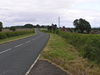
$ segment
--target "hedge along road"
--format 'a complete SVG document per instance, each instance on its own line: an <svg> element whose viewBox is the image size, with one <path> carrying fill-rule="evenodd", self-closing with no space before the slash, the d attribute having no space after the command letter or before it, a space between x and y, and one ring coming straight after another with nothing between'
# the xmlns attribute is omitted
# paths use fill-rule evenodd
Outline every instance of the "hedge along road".
<svg viewBox="0 0 100 75"><path fill-rule="evenodd" d="M34 36L33 36L19 40L15 41L0 45L0 75L25 75L25 74L29 69L32 64L33 64L40 53L45 46L48 41L49 37L49 34L44 33L40 32L37 30L36 29L37 34Z"/></svg>

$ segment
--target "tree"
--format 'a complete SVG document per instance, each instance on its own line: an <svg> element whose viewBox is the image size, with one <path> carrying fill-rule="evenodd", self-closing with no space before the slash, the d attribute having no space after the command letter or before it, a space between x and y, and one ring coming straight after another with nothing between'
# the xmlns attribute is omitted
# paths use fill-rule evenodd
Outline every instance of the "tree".
<svg viewBox="0 0 100 75"><path fill-rule="evenodd" d="M56 24L52 24L52 30L55 31L56 31L57 27L57 25Z"/></svg>
<svg viewBox="0 0 100 75"><path fill-rule="evenodd" d="M38 24L35 26L38 28L40 28L40 25Z"/></svg>
<svg viewBox="0 0 100 75"><path fill-rule="evenodd" d="M13 27L10 27L11 32L12 31L16 31L16 28L12 26Z"/></svg>
<svg viewBox="0 0 100 75"><path fill-rule="evenodd" d="M3 27L3 23L1 21L0 23L0 33L2 31Z"/></svg>
<svg viewBox="0 0 100 75"><path fill-rule="evenodd" d="M91 30L91 26L89 22L84 19L80 18L80 19L73 20L75 21L73 23L75 27L75 31L77 31L81 33L85 33L83 32L89 33Z"/></svg>
<svg viewBox="0 0 100 75"><path fill-rule="evenodd" d="M25 23L24 28L32 28L35 27L31 24L26 24Z"/></svg>
<svg viewBox="0 0 100 75"><path fill-rule="evenodd" d="M52 26L49 26L48 24L47 28L50 33L52 30Z"/></svg>
<svg viewBox="0 0 100 75"><path fill-rule="evenodd" d="M51 32L56 33L57 31L57 25L56 24L52 24L50 27L48 24L47 28L49 32Z"/></svg>

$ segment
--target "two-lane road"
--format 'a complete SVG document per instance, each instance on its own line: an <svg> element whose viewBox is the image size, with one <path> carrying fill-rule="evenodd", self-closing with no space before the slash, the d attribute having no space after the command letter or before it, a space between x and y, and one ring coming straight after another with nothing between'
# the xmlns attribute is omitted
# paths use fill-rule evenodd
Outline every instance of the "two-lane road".
<svg viewBox="0 0 100 75"><path fill-rule="evenodd" d="M47 42L49 38L49 35L44 33L38 32L38 33L37 35L26 38L19 40L15 41L0 45L0 75L25 75L25 74L36 59L41 51L43 49Z"/></svg>

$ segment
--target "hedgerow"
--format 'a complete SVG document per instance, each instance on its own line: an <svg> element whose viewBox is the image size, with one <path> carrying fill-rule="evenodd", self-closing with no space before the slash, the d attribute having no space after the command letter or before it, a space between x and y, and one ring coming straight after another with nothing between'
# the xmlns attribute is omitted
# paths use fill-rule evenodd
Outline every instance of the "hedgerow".
<svg viewBox="0 0 100 75"><path fill-rule="evenodd" d="M34 30L29 30L31 31L21 31L9 32L0 32L0 39L3 39L16 36L27 34L32 33L34 33Z"/></svg>
<svg viewBox="0 0 100 75"><path fill-rule="evenodd" d="M81 34L71 33L63 32L59 32L59 35L65 38L66 38L67 41L71 44L77 48L80 53L80 55L84 57L84 58L88 58L88 59L97 63L100 63L100 35L92 34Z"/></svg>

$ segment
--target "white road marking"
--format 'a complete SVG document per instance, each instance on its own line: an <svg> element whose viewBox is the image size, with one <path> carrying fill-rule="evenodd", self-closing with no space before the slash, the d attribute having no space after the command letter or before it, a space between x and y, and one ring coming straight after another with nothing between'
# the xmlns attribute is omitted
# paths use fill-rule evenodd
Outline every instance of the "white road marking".
<svg viewBox="0 0 100 75"><path fill-rule="evenodd" d="M24 45L25 43L29 43L33 40L35 40L39 37L35 38L30 41L28 41L26 42L13 47L13 48L11 48L8 49L1 52L0 53L1 54L2 54L11 50L14 48L18 48L17 47Z"/></svg>
<svg viewBox="0 0 100 75"><path fill-rule="evenodd" d="M27 43L32 42L30 41L26 41L28 42L24 42Z"/></svg>
<svg viewBox="0 0 100 75"><path fill-rule="evenodd" d="M8 49L1 52L0 53L1 54L2 54L11 50L13 49L11 48Z"/></svg>
<svg viewBox="0 0 100 75"><path fill-rule="evenodd" d="M35 61L31 66L28 71L27 71L25 75L29 75L30 72L34 66L37 62L40 56L40 54Z"/></svg>
<svg viewBox="0 0 100 75"><path fill-rule="evenodd" d="M20 44L16 46L15 47L23 46L22 45L24 44Z"/></svg>
<svg viewBox="0 0 100 75"><path fill-rule="evenodd" d="M0 53L1 54L5 53L12 50L14 48L24 45L26 43L28 43L32 41L33 40L35 40L41 37L41 34L40 36L35 38L30 41L28 41L24 43L18 45L12 48L10 48L1 52ZM31 66L27 72L26 71L25 75L29 75L30 72L38 60L40 56L40 54L35 61Z"/></svg>

